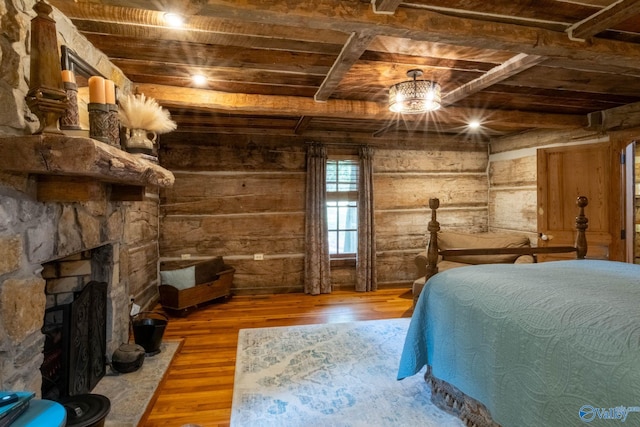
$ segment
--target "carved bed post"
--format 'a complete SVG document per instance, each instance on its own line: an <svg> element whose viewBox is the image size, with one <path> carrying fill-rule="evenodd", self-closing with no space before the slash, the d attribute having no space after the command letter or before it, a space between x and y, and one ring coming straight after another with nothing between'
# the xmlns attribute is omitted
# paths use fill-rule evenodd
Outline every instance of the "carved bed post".
<svg viewBox="0 0 640 427"><path fill-rule="evenodd" d="M438 258L438 249L437 234L440 229L439 223L436 218L436 212L439 206L439 198L431 198L429 201L429 206L432 211L432 215L431 220L428 225L428 230L430 234L430 237L427 249L427 261L426 280L427 280L438 272L437 262Z"/></svg>
<svg viewBox="0 0 640 427"><path fill-rule="evenodd" d="M585 232L588 227L588 220L584 213L584 208L588 205L588 201L587 197L583 196L579 196L576 203L580 209L579 208L579 213L576 219L576 225L577 233L575 245L576 247L576 255L577 259L584 259L586 255L587 251L587 242Z"/></svg>

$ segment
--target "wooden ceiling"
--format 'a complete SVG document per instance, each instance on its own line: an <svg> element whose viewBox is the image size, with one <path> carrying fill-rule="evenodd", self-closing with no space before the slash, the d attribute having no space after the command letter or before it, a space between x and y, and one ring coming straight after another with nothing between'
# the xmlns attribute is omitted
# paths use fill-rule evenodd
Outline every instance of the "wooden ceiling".
<svg viewBox="0 0 640 427"><path fill-rule="evenodd" d="M535 129L574 129L586 126L589 113L640 102L640 0L151 0L50 0L51 4L71 19L78 29L134 82L139 91L156 99L171 112L180 132L252 133L352 139L361 137L392 141L399 138L442 139L488 139ZM421 68L425 79L437 81L442 87L444 107L432 114L400 115L387 110L388 87L406 79L407 70ZM185 16L183 28L170 28L165 21L167 11ZM191 81L192 74L206 75L208 83L200 88ZM466 124L473 119L481 121L481 129L471 131Z"/></svg>

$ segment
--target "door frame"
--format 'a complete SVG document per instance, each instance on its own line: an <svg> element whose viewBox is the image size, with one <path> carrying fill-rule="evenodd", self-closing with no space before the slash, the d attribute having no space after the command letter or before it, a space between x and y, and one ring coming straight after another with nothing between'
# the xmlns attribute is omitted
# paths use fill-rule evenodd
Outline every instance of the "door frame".
<svg viewBox="0 0 640 427"><path fill-rule="evenodd" d="M626 130L609 132L610 142L612 150L612 178L619 177L619 179L612 179L612 194L620 195L613 200L617 205L615 208L616 215L612 215L616 219L617 230L625 230L625 242L619 237L613 240L618 243L615 247L615 258L609 258L621 261L627 261L629 256L634 256L628 254L628 247L626 239L630 238L634 238L635 230L627 230L627 218L629 214L628 207L628 187L634 185L633 181L629 179L626 169L626 165L621 161L622 156L626 154L627 147L633 142L640 139L640 128Z"/></svg>

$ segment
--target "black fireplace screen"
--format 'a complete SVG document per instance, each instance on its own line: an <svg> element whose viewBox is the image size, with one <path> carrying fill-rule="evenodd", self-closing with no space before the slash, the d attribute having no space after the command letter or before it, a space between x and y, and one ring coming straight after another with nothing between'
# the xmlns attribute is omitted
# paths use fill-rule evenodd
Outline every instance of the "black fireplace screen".
<svg viewBox="0 0 640 427"><path fill-rule="evenodd" d="M41 369L43 379L42 386L42 395L43 399L56 400L65 397L88 393L93 389L105 373L107 284L103 282L91 281L76 295L72 303L53 307L46 310L44 325L42 331L45 336L44 359Z"/></svg>

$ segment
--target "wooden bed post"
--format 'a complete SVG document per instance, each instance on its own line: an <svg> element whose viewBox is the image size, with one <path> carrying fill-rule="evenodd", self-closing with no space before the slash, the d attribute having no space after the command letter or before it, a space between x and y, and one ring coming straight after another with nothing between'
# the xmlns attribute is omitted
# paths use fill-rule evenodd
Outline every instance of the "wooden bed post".
<svg viewBox="0 0 640 427"><path fill-rule="evenodd" d="M587 251L587 242L585 232L588 227L588 220L584 213L584 208L588 205L588 201L587 197L583 196L579 196L576 203L580 209L579 208L579 213L576 219L576 225L577 233L575 245L576 247L576 255L577 259L584 259L586 255Z"/></svg>
<svg viewBox="0 0 640 427"><path fill-rule="evenodd" d="M429 201L429 207L431 208L432 212L431 220L428 225L428 230L430 234L430 237L427 249L427 264L425 284L427 280L438 272L437 262L439 254L438 249L437 234L440 230L440 225L436 218L436 212L439 207L439 198L431 198Z"/></svg>

